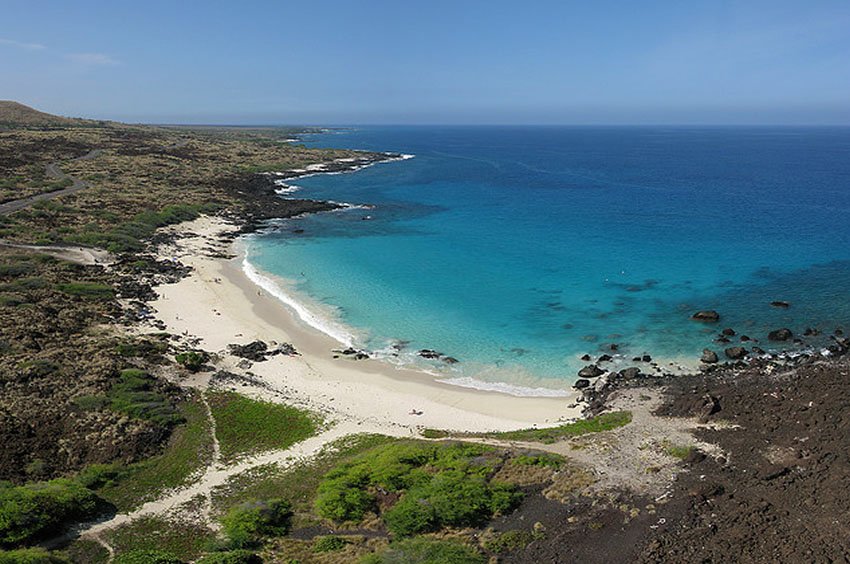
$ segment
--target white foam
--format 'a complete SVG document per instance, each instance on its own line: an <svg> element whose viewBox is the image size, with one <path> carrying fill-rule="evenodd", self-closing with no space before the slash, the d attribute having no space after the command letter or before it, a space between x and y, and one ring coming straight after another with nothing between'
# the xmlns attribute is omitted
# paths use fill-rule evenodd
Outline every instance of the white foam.
<svg viewBox="0 0 850 564"><path fill-rule="evenodd" d="M292 309L303 322L317 330L328 335L346 347L354 346L355 337L339 324L315 313L289 294L278 284L270 278L261 273L250 263L246 249L242 265L242 269L246 276L255 284Z"/></svg>
<svg viewBox="0 0 850 564"><path fill-rule="evenodd" d="M557 389L538 387L533 387L520 386L502 382L487 382L470 377L463 377L438 379L439 382L457 386L485 391L489 391L498 392L519 397L567 397L571 395L569 391Z"/></svg>

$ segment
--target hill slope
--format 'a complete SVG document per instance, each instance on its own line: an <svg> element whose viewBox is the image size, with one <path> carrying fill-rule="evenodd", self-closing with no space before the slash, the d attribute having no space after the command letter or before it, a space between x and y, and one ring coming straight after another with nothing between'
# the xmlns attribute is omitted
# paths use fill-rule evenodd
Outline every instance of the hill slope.
<svg viewBox="0 0 850 564"><path fill-rule="evenodd" d="M73 119L54 115L38 111L32 108L14 101L6 101L0 100L0 125L25 126L70 125L79 125L86 120Z"/></svg>

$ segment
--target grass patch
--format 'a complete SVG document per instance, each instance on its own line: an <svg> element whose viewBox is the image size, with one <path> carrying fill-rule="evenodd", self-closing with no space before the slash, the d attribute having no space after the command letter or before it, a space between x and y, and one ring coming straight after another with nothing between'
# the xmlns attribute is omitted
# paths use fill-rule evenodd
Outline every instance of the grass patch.
<svg viewBox="0 0 850 564"><path fill-rule="evenodd" d="M415 537L394 542L385 551L367 556L361 560L361 564L485 564L488 560L473 548L455 541L433 539L424 537Z"/></svg>
<svg viewBox="0 0 850 564"><path fill-rule="evenodd" d="M219 440L222 458L230 461L240 455L276 449L284 449L315 434L319 423L315 416L305 411L292 407L274 403L254 400L233 392L208 392L207 396L216 424L216 435Z"/></svg>
<svg viewBox="0 0 850 564"><path fill-rule="evenodd" d="M42 548L26 548L7 551L0 550L0 564L70 564L71 561L61 554L48 552Z"/></svg>
<svg viewBox="0 0 850 564"><path fill-rule="evenodd" d="M211 431L204 407L199 401L186 401L177 406L186 423L175 428L164 453L141 462L117 469L114 476L109 477L96 487L97 494L115 505L119 511L129 511L148 501L155 499L165 490L186 484L194 473L208 464L212 454Z"/></svg>
<svg viewBox="0 0 850 564"><path fill-rule="evenodd" d="M182 561L194 560L200 557L215 540L215 535L210 529L194 523L172 521L157 517L142 517L111 531L106 535L109 543L114 547L116 554L116 562L157 562L157 560L131 560L126 557L122 560L123 555L133 554L137 551L156 551L173 556Z"/></svg>
<svg viewBox="0 0 850 564"><path fill-rule="evenodd" d="M492 538L485 541L483 545L486 550L499 554L523 549L536 540L540 540L545 538L545 534L537 531L512 530L497 534Z"/></svg>
<svg viewBox="0 0 850 564"><path fill-rule="evenodd" d="M626 425L632 421L632 413L628 411L619 411L602 414L598 416L551 428L529 429L497 433L476 434L471 436L482 436L507 440L537 442L547 444L588 434L612 430Z"/></svg>
<svg viewBox="0 0 850 564"><path fill-rule="evenodd" d="M107 564L109 561L109 554L106 548L97 541L85 539L77 539L61 552L71 561L77 564Z"/></svg>
<svg viewBox="0 0 850 564"><path fill-rule="evenodd" d="M685 460L695 449L695 447L690 445L682 445L664 444L664 452L668 455L674 458L681 460Z"/></svg>

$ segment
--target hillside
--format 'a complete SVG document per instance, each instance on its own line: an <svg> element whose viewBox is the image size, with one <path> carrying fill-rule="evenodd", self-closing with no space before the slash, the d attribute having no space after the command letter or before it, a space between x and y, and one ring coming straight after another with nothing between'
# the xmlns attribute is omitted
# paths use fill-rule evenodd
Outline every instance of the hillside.
<svg viewBox="0 0 850 564"><path fill-rule="evenodd" d="M4 125L9 126L60 126L79 125L86 122L86 120L76 119L58 116L39 111L30 107L14 101L6 101L0 100L0 126Z"/></svg>

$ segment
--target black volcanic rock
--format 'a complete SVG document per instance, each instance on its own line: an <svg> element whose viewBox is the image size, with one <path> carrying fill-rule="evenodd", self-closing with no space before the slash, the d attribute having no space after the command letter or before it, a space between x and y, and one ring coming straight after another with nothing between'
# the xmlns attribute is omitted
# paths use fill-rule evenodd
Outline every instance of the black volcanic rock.
<svg viewBox="0 0 850 564"><path fill-rule="evenodd" d="M790 307L790 303L786 301L774 301L769 304L773 307L786 309Z"/></svg>
<svg viewBox="0 0 850 564"><path fill-rule="evenodd" d="M704 310L696 312L692 315L692 319L699 321L706 322L717 322L720 320L720 316L718 312L714 310Z"/></svg>
<svg viewBox="0 0 850 564"><path fill-rule="evenodd" d="M785 328L781 328L770 332L768 335L768 339L771 341L782 342L786 341L792 338L793 334L789 329Z"/></svg>
<svg viewBox="0 0 850 564"><path fill-rule="evenodd" d="M585 367L578 371L579 377L584 378L595 378L605 373L605 371L595 365L590 365Z"/></svg>
<svg viewBox="0 0 850 564"><path fill-rule="evenodd" d="M718 355L713 351L709 349L704 349L701 358L701 362L710 364L717 363L719 360Z"/></svg>
<svg viewBox="0 0 850 564"><path fill-rule="evenodd" d="M747 350L742 347L732 347L725 349L725 355L730 359L735 360L739 360L744 358L747 354Z"/></svg>

